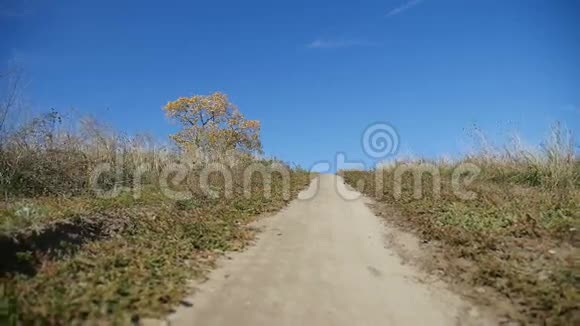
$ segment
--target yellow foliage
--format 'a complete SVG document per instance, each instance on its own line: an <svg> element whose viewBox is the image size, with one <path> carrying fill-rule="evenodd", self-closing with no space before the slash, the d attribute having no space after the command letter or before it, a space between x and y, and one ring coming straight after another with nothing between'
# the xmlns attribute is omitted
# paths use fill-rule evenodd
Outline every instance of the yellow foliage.
<svg viewBox="0 0 580 326"><path fill-rule="evenodd" d="M173 101L168 102L164 107L167 116L181 124L184 128L171 137L182 149L188 150L196 148L214 152L224 152L230 150L238 150L250 153L261 152L261 143L259 135L260 129L260 122L256 120L246 120L236 106L229 102L227 95L218 92L208 95L194 95L190 97L181 97Z"/></svg>

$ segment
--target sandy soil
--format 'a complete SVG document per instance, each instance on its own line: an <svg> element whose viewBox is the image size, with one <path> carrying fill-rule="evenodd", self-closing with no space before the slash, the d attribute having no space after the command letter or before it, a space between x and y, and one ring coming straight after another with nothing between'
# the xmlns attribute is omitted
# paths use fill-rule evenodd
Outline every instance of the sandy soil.
<svg viewBox="0 0 580 326"><path fill-rule="evenodd" d="M261 220L257 225L263 230L255 244L244 252L231 255L220 262L219 267L210 274L207 281L197 285L191 297L185 300L193 305L180 307L166 322L172 325L237 325L241 326L268 325L348 325L498 325L495 318L448 290L445 284L432 275L426 275L399 255L395 247L405 247L407 251L419 250L414 237L384 225L367 206L368 200L362 197L352 200L357 194L346 189L341 178L333 175L320 175L301 196L284 210L272 217ZM399 240L396 246L386 238Z"/></svg>

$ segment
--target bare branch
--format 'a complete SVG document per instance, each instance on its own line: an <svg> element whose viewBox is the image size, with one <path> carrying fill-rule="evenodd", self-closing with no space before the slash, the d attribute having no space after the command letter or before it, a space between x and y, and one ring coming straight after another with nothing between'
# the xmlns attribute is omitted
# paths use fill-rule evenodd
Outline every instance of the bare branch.
<svg viewBox="0 0 580 326"><path fill-rule="evenodd" d="M3 93L0 99L0 134L4 132L9 115L16 107L20 98L23 86L23 77L22 70L17 67L15 67L5 72L0 74L0 81L5 82L5 89L1 91Z"/></svg>

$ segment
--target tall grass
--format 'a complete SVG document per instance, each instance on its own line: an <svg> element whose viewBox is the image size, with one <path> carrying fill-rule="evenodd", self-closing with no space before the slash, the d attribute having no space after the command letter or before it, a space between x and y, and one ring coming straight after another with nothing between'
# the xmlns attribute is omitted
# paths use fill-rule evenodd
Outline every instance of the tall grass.
<svg viewBox="0 0 580 326"><path fill-rule="evenodd" d="M524 324L569 325L578 324L580 292L580 268L578 261L580 250L580 161L575 151L572 133L556 123L545 141L538 147L525 146L517 137L506 147L493 147L479 132L479 146L473 153L456 160L433 160L415 159L395 162L379 167L380 171L344 171L345 181L353 186L364 185L362 191L376 198L385 212L381 214L396 224L415 231L427 243L435 239L443 247L428 264L444 270L450 282L466 283L469 287L492 288L517 307L517 311L508 315ZM439 174L441 187L436 197L431 186L435 175L427 173L422 177L425 184L421 196L414 196L416 181L411 172L405 174L399 182L393 175L402 164L407 165L428 165ZM475 164L480 172L465 189L476 195L471 199L460 198L452 189L452 174L455 168L465 163ZM402 191L396 194L393 185L400 182ZM476 299L492 305L496 303L480 296Z"/></svg>
<svg viewBox="0 0 580 326"><path fill-rule="evenodd" d="M281 209L310 182L307 171L288 167L287 174L274 172L281 162L253 157L246 153L184 153L170 146L160 144L149 137L122 135L92 119L66 119L53 111L29 121L0 138L0 189L6 200L0 200L0 304L7 305L22 324L134 324L144 316L161 317L173 309L188 291L187 280L204 274L219 254L226 250L240 250L251 240L254 232L245 226L260 214ZM169 185L174 190L190 190L191 197L184 199L167 196L160 182L168 166L175 164L187 165L187 178L177 185ZM199 182L200 172L210 161L223 163L228 167L233 182L231 198L213 196L227 189L225 179L218 173L209 174L210 193L203 190ZM113 168L99 178L99 188L105 190L121 187L135 190L135 178L143 185L138 197L134 191L121 191L111 198L94 196L90 177L95 168L107 163ZM245 167L258 162L269 174L250 178L250 185L246 188ZM270 193L265 195L265 178L269 179ZM0 324L5 321L5 316L0 316Z"/></svg>
<svg viewBox="0 0 580 326"><path fill-rule="evenodd" d="M103 176L99 182L105 186L130 186L134 179L134 175L140 166L149 166L148 170L140 180L145 183L152 183L166 164L177 159L177 152L167 145L162 145L145 135L128 136L120 134L90 118L84 118L76 120L65 120L56 110L35 118L1 137L0 142L0 191L6 198L54 195L73 195L86 194L90 192L89 176L98 164L109 164L115 168L115 172Z"/></svg>
<svg viewBox="0 0 580 326"><path fill-rule="evenodd" d="M489 144L479 132L480 146L475 153L467 156L466 160L474 163L481 167L485 177L497 182L509 182L532 186L541 186L547 189L559 191L563 189L567 190L580 186L580 162L575 152L574 138L571 131L556 122L552 127L546 140L538 147L525 146L519 137L513 137L509 145L502 148L496 148Z"/></svg>

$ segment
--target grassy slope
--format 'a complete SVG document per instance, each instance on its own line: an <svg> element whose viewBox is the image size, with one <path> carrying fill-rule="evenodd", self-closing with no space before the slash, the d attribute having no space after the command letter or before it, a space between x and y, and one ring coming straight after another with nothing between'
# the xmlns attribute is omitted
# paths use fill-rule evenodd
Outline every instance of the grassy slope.
<svg viewBox="0 0 580 326"><path fill-rule="evenodd" d="M0 210L4 236L17 234L25 240L49 225L80 224L82 230L99 227L95 238L73 246L64 244L58 246L58 252L20 252L18 258L22 264L34 268L27 273L13 272L2 277L4 301L9 301L16 310L20 320L25 323L39 322L53 324L66 324L76 320L99 320L124 322L146 316L159 316L167 313L187 294L187 280L203 274L221 252L241 249L252 237L252 230L245 225L261 213L279 210L289 202L282 197L281 180L274 175L270 200L258 190L259 186L253 187L252 197L247 199L238 192L231 200L215 199L200 196L184 201L169 200L153 187L147 188L140 199L134 199L131 194L124 194L114 199L98 199L76 196L71 199L43 198L26 200L26 207L34 207L27 212L31 221L22 222L22 216L16 216L22 205L9 205ZM309 183L309 175L295 170L292 174L292 198Z"/></svg>
<svg viewBox="0 0 580 326"><path fill-rule="evenodd" d="M475 162L482 167L482 173L468 189L477 193L477 200L460 200L452 193L451 178L452 164L438 164L442 182L442 190L439 198L433 196L429 175L424 178L424 195L420 200L413 197L413 179L409 173L404 175L402 181L402 194L397 200L393 194L393 172L397 166L386 168L382 190L377 194L374 173L367 171L343 171L346 182L355 187L360 180L364 180L364 186L360 190L383 204L400 212L400 218L393 220L396 224L416 231L425 241L436 240L443 245L445 258L435 264L454 280L471 286L494 288L518 307L519 313L510 317L527 322L568 325L579 317L580 287L580 276L578 227L580 222L580 166L576 160L572 173L566 176L566 184L554 182L553 174L544 178L539 169L528 166L505 166L497 162ZM383 214L388 218L392 218L391 214Z"/></svg>

